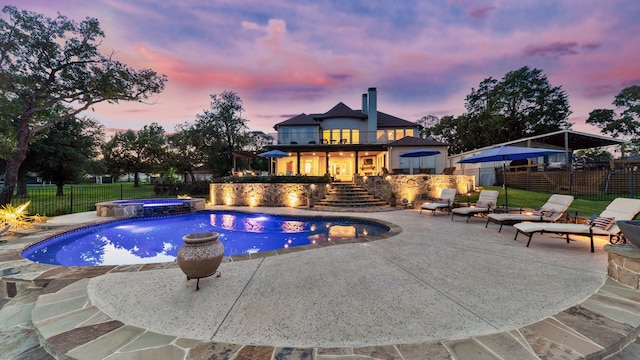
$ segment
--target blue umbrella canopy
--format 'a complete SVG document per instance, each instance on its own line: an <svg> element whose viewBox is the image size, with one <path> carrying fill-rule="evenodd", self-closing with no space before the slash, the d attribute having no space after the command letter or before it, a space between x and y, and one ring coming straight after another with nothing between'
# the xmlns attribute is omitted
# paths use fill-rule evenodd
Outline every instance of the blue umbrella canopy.
<svg viewBox="0 0 640 360"><path fill-rule="evenodd" d="M462 160L458 163L476 163L485 162L514 160L525 159L556 154L564 153L564 150L559 150L539 148L508 146L500 146L480 152Z"/></svg>
<svg viewBox="0 0 640 360"><path fill-rule="evenodd" d="M400 155L400 157L407 158L421 157L432 156L438 154L440 154L440 151L435 150L419 149L415 149L417 150L412 150L404 153Z"/></svg>
<svg viewBox="0 0 640 360"><path fill-rule="evenodd" d="M458 163L474 163L504 161L517 160L564 153L564 150L559 150L540 148L509 146L503 146L505 145L482 151L460 161ZM506 182L506 164L503 163L503 181L505 192L505 206L508 210L508 196Z"/></svg>
<svg viewBox="0 0 640 360"><path fill-rule="evenodd" d="M405 158L409 158L410 160L410 174L413 174L413 168L411 162L411 158L418 158L436 155L436 154L440 154L440 151L434 150L420 149L416 149L414 150L408 151L400 155L400 157Z"/></svg>
<svg viewBox="0 0 640 360"><path fill-rule="evenodd" d="M276 149L275 149L259 154L257 156L270 158L269 163L269 172L272 173L276 171L272 171L273 160L271 159L278 158L288 157L290 155L289 154L280 150Z"/></svg>
<svg viewBox="0 0 640 360"><path fill-rule="evenodd" d="M288 156L288 153L275 149L259 154L257 156L264 157L279 158Z"/></svg>

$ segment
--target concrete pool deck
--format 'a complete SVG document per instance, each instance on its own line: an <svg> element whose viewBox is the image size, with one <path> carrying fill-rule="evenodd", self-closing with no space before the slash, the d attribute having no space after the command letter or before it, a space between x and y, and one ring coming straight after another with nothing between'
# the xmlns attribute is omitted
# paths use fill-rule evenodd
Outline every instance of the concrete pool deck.
<svg viewBox="0 0 640 360"><path fill-rule="evenodd" d="M419 214L418 209L380 212L353 211L347 215L382 220L401 226L402 233L386 239L325 246L315 245L303 251L287 250L247 256L246 260L224 262L220 268L222 277L201 279L199 291L195 291L195 281L188 282L174 263L86 268L39 265L20 258L19 251L27 243L57 230L44 230L0 245L2 280L16 288L17 295L0 310L3 343L14 345L0 351L0 355L41 351L39 342L59 358L250 359L480 359L599 358L615 353L637 337L640 324L640 293L607 278L607 254L602 248L607 240L598 237L595 253L590 253L588 240L582 237L568 245L563 238L551 235L536 235L528 249L524 240L513 241L515 230L506 226L500 234L496 226L479 219L454 219L444 214ZM50 219L49 225L60 226L97 221L93 212ZM275 208L239 208L243 210L283 214L311 214L307 209ZM23 284L49 284L44 289ZM623 351L634 351L639 346L632 344ZM316 214L337 215L315 210Z"/></svg>

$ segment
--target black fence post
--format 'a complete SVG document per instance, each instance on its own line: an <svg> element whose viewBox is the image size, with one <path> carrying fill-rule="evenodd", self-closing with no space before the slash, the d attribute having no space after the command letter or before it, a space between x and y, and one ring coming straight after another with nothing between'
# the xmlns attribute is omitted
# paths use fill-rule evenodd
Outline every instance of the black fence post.
<svg viewBox="0 0 640 360"><path fill-rule="evenodd" d="M123 193L123 184L120 184L120 200L124 200Z"/></svg>
<svg viewBox="0 0 640 360"><path fill-rule="evenodd" d="M70 188L70 213L73 214L73 185L71 185Z"/></svg>
<svg viewBox="0 0 640 360"><path fill-rule="evenodd" d="M635 171L634 167L630 167L630 198L635 198L634 193L635 184L634 177Z"/></svg>

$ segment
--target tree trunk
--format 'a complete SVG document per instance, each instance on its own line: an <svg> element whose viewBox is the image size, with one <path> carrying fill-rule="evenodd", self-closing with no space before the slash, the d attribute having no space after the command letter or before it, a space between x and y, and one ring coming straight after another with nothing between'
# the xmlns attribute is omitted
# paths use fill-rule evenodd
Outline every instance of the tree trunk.
<svg viewBox="0 0 640 360"><path fill-rule="evenodd" d="M63 188L64 184L64 182L56 182L57 191L56 196L64 196Z"/></svg>
<svg viewBox="0 0 640 360"><path fill-rule="evenodd" d="M139 172L137 171L135 171L134 176L134 187L139 187Z"/></svg>
<svg viewBox="0 0 640 360"><path fill-rule="evenodd" d="M21 197L23 198L28 196L27 183L27 172L22 170L24 166L21 166L18 172L18 181L16 187L16 197Z"/></svg>
<svg viewBox="0 0 640 360"><path fill-rule="evenodd" d="M20 117L19 122L19 126L18 126L16 150L14 151L6 162L5 177L5 182L1 192L0 193L0 205L10 204L13 196L13 193L17 184L19 169L26 157L28 148L30 133L29 126L29 118Z"/></svg>

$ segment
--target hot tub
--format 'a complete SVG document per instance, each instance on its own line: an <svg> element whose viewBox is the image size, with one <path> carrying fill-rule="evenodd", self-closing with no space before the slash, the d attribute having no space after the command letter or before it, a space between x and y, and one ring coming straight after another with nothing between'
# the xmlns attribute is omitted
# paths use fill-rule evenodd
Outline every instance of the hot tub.
<svg viewBox="0 0 640 360"><path fill-rule="evenodd" d="M126 217L151 216L169 215L194 212L205 208L205 199L201 198L163 198L161 199L149 199L121 200L102 202L96 204L96 210L97 216L121 218Z"/></svg>

